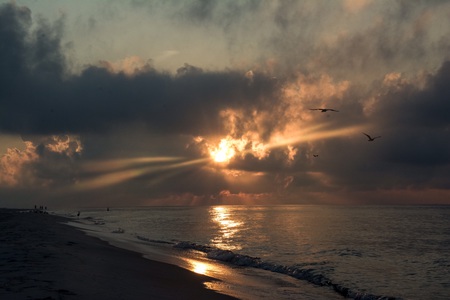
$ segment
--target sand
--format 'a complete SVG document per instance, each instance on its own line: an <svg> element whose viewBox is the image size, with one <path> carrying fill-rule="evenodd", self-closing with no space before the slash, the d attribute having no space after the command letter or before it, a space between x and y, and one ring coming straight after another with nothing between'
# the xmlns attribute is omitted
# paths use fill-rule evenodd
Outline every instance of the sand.
<svg viewBox="0 0 450 300"><path fill-rule="evenodd" d="M236 299L205 288L204 283L215 279L188 271L176 266L146 259L137 253L112 246L75 228L65 224L69 219L49 214L26 212L18 210L0 209L0 299L141 299Z"/></svg>

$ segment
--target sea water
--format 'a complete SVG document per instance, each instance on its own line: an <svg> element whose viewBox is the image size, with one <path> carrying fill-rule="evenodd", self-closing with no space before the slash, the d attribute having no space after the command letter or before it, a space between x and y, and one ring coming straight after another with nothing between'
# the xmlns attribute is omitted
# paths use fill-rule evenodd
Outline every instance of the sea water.
<svg viewBox="0 0 450 300"><path fill-rule="evenodd" d="M359 299L450 299L450 206L359 206L281 205L275 206L142 207L135 208L82 209L79 218L72 214L74 220L73 224L118 246L141 252L148 258L168 262L221 280L209 283L207 287L244 299L341 299L345 297Z"/></svg>

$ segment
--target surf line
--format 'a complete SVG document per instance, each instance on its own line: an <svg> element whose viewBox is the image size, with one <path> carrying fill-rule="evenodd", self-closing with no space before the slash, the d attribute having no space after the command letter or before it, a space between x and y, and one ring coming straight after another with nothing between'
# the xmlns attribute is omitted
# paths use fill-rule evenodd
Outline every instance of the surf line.
<svg viewBox="0 0 450 300"><path fill-rule="evenodd" d="M257 268L287 275L300 280L304 280L318 286L327 287L331 288L339 294L345 297L357 300L401 300L402 298L387 296L377 295L366 293L357 292L349 288L333 282L328 278L321 274L314 274L314 269L305 269L295 266L290 266L292 267L262 261L259 257L254 257L235 253L231 251L184 241L175 244L173 247L186 250L194 250L206 253L208 258L224 262L238 266Z"/></svg>

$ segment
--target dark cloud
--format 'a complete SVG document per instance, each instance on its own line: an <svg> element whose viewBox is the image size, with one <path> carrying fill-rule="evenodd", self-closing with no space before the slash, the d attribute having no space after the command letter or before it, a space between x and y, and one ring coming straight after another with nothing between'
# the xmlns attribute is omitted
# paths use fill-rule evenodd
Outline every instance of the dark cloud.
<svg viewBox="0 0 450 300"><path fill-rule="evenodd" d="M429 75L423 88L408 84L393 88L386 93L380 101L382 102L374 116L380 124L380 129L387 133L390 138L389 149L385 149L384 153L390 161L415 165L429 165L433 166L446 165L450 164L450 146L449 142L450 134L450 116L447 112L450 108L449 98L450 94L450 89L447 83L450 78L450 63L446 61L435 75Z"/></svg>
<svg viewBox="0 0 450 300"><path fill-rule="evenodd" d="M298 170L306 169L310 172L317 172L325 176L332 189L341 190L350 187L354 190L401 189L435 187L448 189L450 185L444 183L444 178L448 179L448 172L450 165L450 115L446 113L449 109L449 88L447 84L450 73L449 62L444 62L439 70L434 74L429 74L419 79L401 79L390 84L380 82L372 88L370 92L373 96L355 91L349 92L347 96L353 98L352 103L358 103L352 113L363 118L352 120L358 123L365 123L371 126L367 129L371 135L381 135L381 138L371 142L367 142L366 137L359 133L344 138L325 140L315 144L315 151L321 154L310 167L303 164ZM373 111L364 116L364 104L356 99L374 97ZM322 190L322 183L318 180L308 183ZM294 182L294 185L303 185L304 181Z"/></svg>
<svg viewBox="0 0 450 300"><path fill-rule="evenodd" d="M180 2L175 0L170 0L162 2L156 2L135 0L130 3L138 9L147 8L150 14L165 12L168 17L174 18L174 22L190 23L198 26L210 25L219 26L225 30L229 28L233 23L238 22L250 14L257 12L265 6L269 1L248 0L240 1L224 0L226 1L200 0L196 0Z"/></svg>
<svg viewBox="0 0 450 300"><path fill-rule="evenodd" d="M331 37L325 34L335 21L343 22L341 18L326 18L339 12L348 14L340 3L327 1L309 2L299 7L298 1L265 2L257 1L233 1L149 2L132 1L137 8L148 7L153 10L161 9L180 23L195 27L203 23L220 28L228 39L230 49L236 50L248 36L235 34L247 26L254 30L262 16L268 17L252 41L262 51L257 51L254 70L236 68L212 71L186 62L173 73L157 70L151 62L130 70L122 69L107 61L87 66L78 73L71 72L63 40L65 18L51 23L39 17L34 22L30 10L12 3L0 5L0 132L21 135L27 143L26 150L10 149L0 162L0 182L15 185L23 198L22 189L34 193L36 188L53 199L108 199L119 204L122 198L132 198L133 203L147 203L153 199L185 197L194 203L216 203L226 198L254 197L273 197L290 203L322 201L323 194L346 196L351 192L366 196L376 190L389 191L411 189L447 191L450 187L450 101L450 62L443 60L450 44L446 38L439 38L439 43L430 43L428 9L434 7L422 1L410 6L398 0L386 12L391 17L367 24L359 31L331 31ZM205 149L225 137L245 142L244 149L225 166L212 163ZM117 169L91 171L87 166L95 166L105 160L115 161L109 165L121 164ZM324 113L308 109L328 106L338 109L340 113ZM369 143L362 131L383 137ZM170 162L144 160L153 157L171 158ZM14 195L10 187L0 190L3 195ZM257 146L269 146L258 157ZM300 194L313 200L298 199ZM327 132L340 131L334 135L327 136ZM436 0L432 5L446 5ZM269 5L271 13L263 14Z"/></svg>
<svg viewBox="0 0 450 300"><path fill-rule="evenodd" d="M191 134L202 134L219 130L218 113L223 107L241 107L247 109L264 107L268 99L276 98L273 80L260 76L255 76L251 85L243 72L231 71L205 72L198 68L187 64L180 68L176 76L149 68L130 76L122 72L114 73L104 68L92 66L87 68L79 75L65 74L66 68L64 57L61 51L59 24L50 25L42 20L35 31L31 33L30 11L12 4L2 5L0 19L9 25L2 28L2 40L6 41L1 58L2 64L7 66L1 70L1 77L6 81L7 89L2 90L0 101L3 113L0 122L0 130L12 133L74 133L103 131L133 122L143 122L151 129L161 132Z"/></svg>
<svg viewBox="0 0 450 300"><path fill-rule="evenodd" d="M2 67L0 77L7 88L0 91L0 131L20 135L29 143L26 152L17 152L17 164L6 163L5 168L15 167L21 181L13 183L19 188L63 188L81 182L89 182L91 175L82 171L81 166L94 159L156 155L199 156L198 149L186 149L186 145L192 142L192 137L201 134L226 134L219 112L227 108L241 109L247 117L255 110L269 110L277 101L276 82L271 78L256 73L249 81L242 70L229 70L212 72L187 64L181 67L175 75L158 71L148 65L130 75L100 66L88 66L79 74L70 74L61 44L62 20L52 25L41 18L33 28L31 20L31 11L11 3L0 6L0 22L9 26L2 26L1 39L6 41L0 57ZM195 167L180 168L175 172L145 172L137 176L132 176L112 186L108 185L90 191L99 191L116 196L132 190L134 194L155 197L169 193L213 194L230 187L221 174L212 173ZM83 156L73 150L74 144L66 145L64 149L54 148L55 138L45 138L45 135L69 136L80 135L79 142L83 144ZM158 181L158 177L169 178L169 182L158 185L158 189L152 192L153 186L147 182ZM268 119L266 126L267 136L273 126ZM129 171L139 173L139 169ZM76 192L81 195L86 192Z"/></svg>
<svg viewBox="0 0 450 300"><path fill-rule="evenodd" d="M2 76L1 77L3 87L2 91L6 92L10 89L10 84L16 80L20 80L19 76L24 72L27 67L25 62L27 46L23 44L28 34L28 29L31 24L31 13L29 9L23 7L19 8L13 5L2 5L0 9L0 32L2 39L2 46L0 50Z"/></svg>

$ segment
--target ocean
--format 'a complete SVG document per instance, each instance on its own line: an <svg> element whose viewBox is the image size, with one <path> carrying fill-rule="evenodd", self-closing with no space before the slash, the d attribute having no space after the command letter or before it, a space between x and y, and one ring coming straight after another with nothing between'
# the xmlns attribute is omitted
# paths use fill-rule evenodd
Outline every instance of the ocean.
<svg viewBox="0 0 450 300"><path fill-rule="evenodd" d="M117 246L140 252L148 258L175 264L193 271L220 279L220 281L207 283L209 288L244 299L342 299L346 297L356 299L450 299L450 206L338 206L316 205L278 205L274 206L210 206L188 207L146 207L99 209L82 209L78 218L75 212L59 211L58 214L69 215L75 220L69 224L76 226Z"/></svg>

